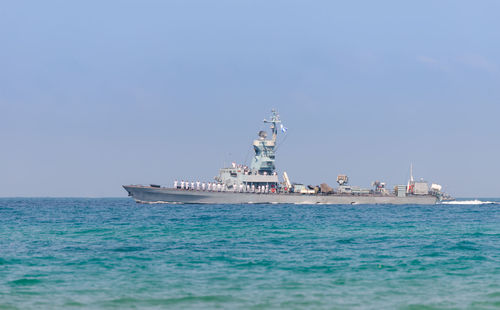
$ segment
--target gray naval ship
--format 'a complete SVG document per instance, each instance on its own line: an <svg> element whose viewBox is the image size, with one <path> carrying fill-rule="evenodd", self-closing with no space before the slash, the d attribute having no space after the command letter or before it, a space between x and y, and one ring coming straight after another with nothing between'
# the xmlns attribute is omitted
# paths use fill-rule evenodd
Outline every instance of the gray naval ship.
<svg viewBox="0 0 500 310"><path fill-rule="evenodd" d="M254 155L249 166L233 163L228 167L220 169L219 174L213 181L205 182L175 181L173 187L165 187L158 185L123 185L124 189L139 203L185 203L208 204L434 204L440 200L452 198L442 193L440 184L429 184L424 180L414 180L412 170L410 179L406 185L397 185L392 189L386 188L386 183L378 181L373 182L371 188L363 188L349 185L349 179L347 175L337 175L338 188L333 188L324 183L316 186L297 183L292 183L286 172L283 173L283 179L279 179L275 164L276 144L279 131L287 132L277 113L274 109L270 119L263 122L270 124L272 136L268 140L266 131L259 131L257 139L253 141Z"/></svg>

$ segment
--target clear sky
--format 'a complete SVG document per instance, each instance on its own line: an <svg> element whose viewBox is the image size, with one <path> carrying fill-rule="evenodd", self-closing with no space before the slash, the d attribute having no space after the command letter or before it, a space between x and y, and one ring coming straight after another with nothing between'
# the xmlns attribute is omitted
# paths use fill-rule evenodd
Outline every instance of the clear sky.
<svg viewBox="0 0 500 310"><path fill-rule="evenodd" d="M288 130L288 136L278 151L277 165L280 172L286 170L293 181L309 184L334 183L338 173L348 173L353 184L367 186L377 178L392 184L406 184L411 161L416 176L440 183L453 195L465 197L500 197L500 32L500 1L188 1L2 1L0 10L0 196L126 196L121 184L171 184L174 179L211 180L223 163L248 160L251 143L272 108L277 108Z"/></svg>

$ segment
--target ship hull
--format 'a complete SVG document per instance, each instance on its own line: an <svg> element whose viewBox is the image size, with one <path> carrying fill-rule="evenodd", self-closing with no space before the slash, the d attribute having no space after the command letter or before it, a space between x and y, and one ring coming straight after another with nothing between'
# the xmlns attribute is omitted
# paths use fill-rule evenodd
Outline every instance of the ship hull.
<svg viewBox="0 0 500 310"><path fill-rule="evenodd" d="M122 187L139 203L172 203L195 204L416 204L427 205L434 204L438 201L435 196L427 195L402 197L392 196L370 195L324 195L320 194L314 195L288 194L290 193L276 194L243 193L233 192L220 192L189 190L185 190L170 188L163 188L147 186L130 185Z"/></svg>

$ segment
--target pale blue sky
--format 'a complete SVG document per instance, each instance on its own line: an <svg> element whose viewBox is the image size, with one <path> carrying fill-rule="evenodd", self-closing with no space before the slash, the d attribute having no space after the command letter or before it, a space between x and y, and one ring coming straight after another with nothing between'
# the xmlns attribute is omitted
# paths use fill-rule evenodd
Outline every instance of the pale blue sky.
<svg viewBox="0 0 500 310"><path fill-rule="evenodd" d="M392 184L407 183L409 163L413 162L416 176L440 183L452 194L466 197L500 196L500 121L500 1L287 1L4 1L0 5L0 196L126 196L121 184L153 183L170 184L176 178L210 180L224 162L245 160L262 121L275 106L290 131L277 156L277 169L287 171L293 181L315 184L326 182L333 185L337 174L348 173L355 184L367 186L377 178Z"/></svg>

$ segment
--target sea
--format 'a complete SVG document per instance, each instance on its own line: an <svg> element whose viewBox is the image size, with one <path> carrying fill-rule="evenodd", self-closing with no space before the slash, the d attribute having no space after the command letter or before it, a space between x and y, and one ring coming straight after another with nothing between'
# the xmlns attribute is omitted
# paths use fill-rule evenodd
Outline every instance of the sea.
<svg viewBox="0 0 500 310"><path fill-rule="evenodd" d="M432 205L193 205L139 204L128 198L106 199L58 198L2 198L0 202L0 309L500 309L500 199L479 199Z"/></svg>

